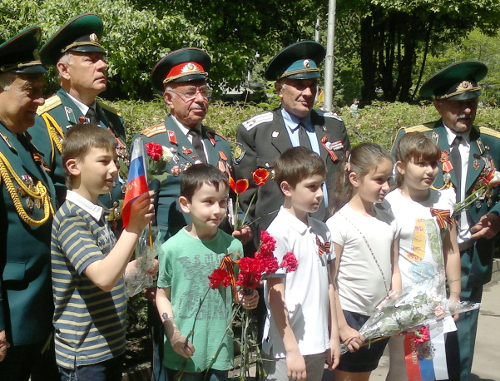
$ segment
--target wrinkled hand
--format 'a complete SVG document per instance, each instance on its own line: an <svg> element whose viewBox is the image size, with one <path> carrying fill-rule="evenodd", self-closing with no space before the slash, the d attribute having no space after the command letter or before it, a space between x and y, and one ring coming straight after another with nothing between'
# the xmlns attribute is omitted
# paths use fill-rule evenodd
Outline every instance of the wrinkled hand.
<svg viewBox="0 0 500 381"><path fill-rule="evenodd" d="M253 309L257 307L259 299L259 295L257 291L256 290L252 290L252 291L249 295L245 294L243 290L239 290L238 293L238 298L240 302L241 305L246 309Z"/></svg>
<svg viewBox="0 0 500 381"><path fill-rule="evenodd" d="M365 340L363 336L356 330L348 326L347 326L339 330L339 335L341 340L347 347L350 352L354 352L358 350L363 344Z"/></svg>
<svg viewBox="0 0 500 381"><path fill-rule="evenodd" d="M247 225L244 225L241 229L235 230L233 231L232 236L236 238L241 241L243 245L244 245L252 240L253 234L251 227Z"/></svg>
<svg viewBox="0 0 500 381"><path fill-rule="evenodd" d="M7 353L7 349L11 346L10 345L6 339L6 337L5 330L1 330L3 331L0 331L0 361L3 361Z"/></svg>
<svg viewBox="0 0 500 381"><path fill-rule="evenodd" d="M175 331L171 338L169 338L171 344L174 351L185 358L189 358L195 353L195 349L192 343L188 340L186 336L182 335L179 331Z"/></svg>
<svg viewBox="0 0 500 381"><path fill-rule="evenodd" d="M288 377L294 380L305 380L307 375L306 372L306 368L305 361L303 357L298 350L286 352L286 356L287 372Z"/></svg>
<svg viewBox="0 0 500 381"><path fill-rule="evenodd" d="M484 238L489 239L493 238L500 230L500 217L493 213L489 213L483 216L482 216L478 223L474 225L471 229L472 234L471 238L474 239Z"/></svg>

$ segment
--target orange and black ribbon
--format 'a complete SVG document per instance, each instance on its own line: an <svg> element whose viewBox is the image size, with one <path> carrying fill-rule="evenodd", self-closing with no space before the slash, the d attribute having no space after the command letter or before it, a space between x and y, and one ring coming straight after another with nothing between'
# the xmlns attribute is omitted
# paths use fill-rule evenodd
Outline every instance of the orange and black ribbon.
<svg viewBox="0 0 500 381"><path fill-rule="evenodd" d="M450 215L450 211L449 210L445 210L435 209L431 207L430 210L432 215L436 217L440 229L442 229L446 228L447 224L452 225L453 225L453 220Z"/></svg>
<svg viewBox="0 0 500 381"><path fill-rule="evenodd" d="M231 255L235 255L239 257L241 255L238 253L229 253L231 254L227 254L223 257L219 266L219 269L225 269L228 274L231 278L231 286L233 293L233 297L235 304L239 303L238 298L238 296L236 286L236 276L234 271L234 267L238 262L238 260L234 261L231 257Z"/></svg>
<svg viewBox="0 0 500 381"><path fill-rule="evenodd" d="M321 140L321 142L323 146L327 151L332 161L334 161L334 162L338 160L338 156L337 156L332 148L328 148L327 144L326 143L328 142L328 138L325 134Z"/></svg>
<svg viewBox="0 0 500 381"><path fill-rule="evenodd" d="M317 235L316 237L316 243L318 246L318 253L320 257L324 255L325 254L330 254L330 242L321 242L321 241Z"/></svg>

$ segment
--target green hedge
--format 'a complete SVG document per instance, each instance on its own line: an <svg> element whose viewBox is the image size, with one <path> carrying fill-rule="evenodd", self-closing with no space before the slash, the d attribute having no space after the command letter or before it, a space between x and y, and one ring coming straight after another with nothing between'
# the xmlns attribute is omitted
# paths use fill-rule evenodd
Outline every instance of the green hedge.
<svg viewBox="0 0 500 381"><path fill-rule="evenodd" d="M352 144L356 144L367 141L376 142L389 149L392 145L392 140L400 127L409 126L437 120L439 116L432 104L428 102L417 105L411 105L404 103L387 103L377 102L372 105L361 108L358 115L354 116L348 107L336 110L345 122ZM204 124L213 128L230 141L235 140L235 129L243 121L253 116L266 111L273 107L268 104L228 104L219 101L211 104ZM159 96L156 100L149 102L123 101L113 103L107 102L120 111L126 122L127 128L127 137L129 141L138 132L144 128L162 122L167 114L167 110L162 99ZM486 126L500 130L500 108L480 106L477 113L476 124Z"/></svg>

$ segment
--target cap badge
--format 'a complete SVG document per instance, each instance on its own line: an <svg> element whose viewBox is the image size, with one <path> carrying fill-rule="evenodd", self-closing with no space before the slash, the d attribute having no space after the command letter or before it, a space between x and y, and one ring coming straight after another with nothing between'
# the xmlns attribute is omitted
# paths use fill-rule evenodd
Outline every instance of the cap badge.
<svg viewBox="0 0 500 381"><path fill-rule="evenodd" d="M91 42L97 43L98 41L98 37L95 33L91 33L93 34L90 34L89 38Z"/></svg>
<svg viewBox="0 0 500 381"><path fill-rule="evenodd" d="M305 68L310 68L310 61L309 59L305 59L303 62L304 69Z"/></svg>
<svg viewBox="0 0 500 381"><path fill-rule="evenodd" d="M470 90L473 86L471 82L469 81L462 81L457 87L456 91L459 92L466 92Z"/></svg>
<svg viewBox="0 0 500 381"><path fill-rule="evenodd" d="M184 73L188 72L197 71L197 69L193 62L189 62L183 67L181 72Z"/></svg>

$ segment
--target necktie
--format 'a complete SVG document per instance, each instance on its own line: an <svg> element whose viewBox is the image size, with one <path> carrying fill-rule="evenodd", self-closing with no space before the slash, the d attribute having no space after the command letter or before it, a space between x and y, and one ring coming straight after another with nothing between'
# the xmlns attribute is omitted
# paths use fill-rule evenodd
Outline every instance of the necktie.
<svg viewBox="0 0 500 381"><path fill-rule="evenodd" d="M199 157L199 160L206 164L207 164L207 160L202 142L201 136L197 129L192 129L188 132L192 137L192 144L196 151Z"/></svg>
<svg viewBox="0 0 500 381"><path fill-rule="evenodd" d="M90 106L85 116L89 119L90 123L99 124L99 121L97 117L97 114L94 108Z"/></svg>
<svg viewBox="0 0 500 381"><path fill-rule="evenodd" d="M461 198L461 192L462 170L462 162L459 149L460 144L462 140L462 136L457 135L454 140L451 147L450 157L453 168L454 173L455 171L456 183L456 189L457 203Z"/></svg>
<svg viewBox="0 0 500 381"><path fill-rule="evenodd" d="M312 149L311 146L310 141L308 136L307 131L303 123L301 121L298 126L299 126L299 142L300 146Z"/></svg>

